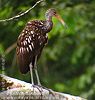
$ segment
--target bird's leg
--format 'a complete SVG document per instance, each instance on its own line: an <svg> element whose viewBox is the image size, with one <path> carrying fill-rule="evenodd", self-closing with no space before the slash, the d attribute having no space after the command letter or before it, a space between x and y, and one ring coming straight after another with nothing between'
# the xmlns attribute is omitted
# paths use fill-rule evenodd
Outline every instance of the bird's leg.
<svg viewBox="0 0 95 100"><path fill-rule="evenodd" d="M45 87L41 85L39 78L39 76L37 70L37 55L35 58L34 68L37 79L38 85L38 87L41 87L41 91L40 91L42 95L42 88L43 88L49 91L50 94L55 95L53 91L52 90Z"/></svg>
<svg viewBox="0 0 95 100"><path fill-rule="evenodd" d="M33 74L32 69L33 71L33 67L31 62L29 66L30 68L31 79L32 87L34 85Z"/></svg>
<svg viewBox="0 0 95 100"><path fill-rule="evenodd" d="M37 64L37 57L35 57L34 68L35 73L37 78L38 84L40 86L41 86L38 74L37 69L36 62ZM32 85L32 86L37 88L39 91L39 93L40 91L42 96L42 93L39 87L35 85L34 84L33 79L33 75L32 71L33 65L31 68L32 63L30 66L31 77Z"/></svg>
<svg viewBox="0 0 95 100"><path fill-rule="evenodd" d="M33 70L33 66L31 62L29 66L30 66L31 79L32 86L35 87L41 92L39 88L38 87L34 85L33 75L33 71L31 70ZM33 90L34 92L34 87Z"/></svg>
<svg viewBox="0 0 95 100"><path fill-rule="evenodd" d="M39 76L37 70L37 55L35 58L34 69L37 79L38 85L41 86L40 79L39 81Z"/></svg>

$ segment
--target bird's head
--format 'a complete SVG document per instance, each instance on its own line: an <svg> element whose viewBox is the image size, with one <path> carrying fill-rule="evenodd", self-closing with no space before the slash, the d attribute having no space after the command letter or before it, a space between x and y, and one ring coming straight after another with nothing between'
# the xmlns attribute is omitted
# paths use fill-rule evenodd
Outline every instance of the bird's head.
<svg viewBox="0 0 95 100"><path fill-rule="evenodd" d="M46 18L47 16L50 17L55 17L59 20L60 20L61 23L68 29L67 25L65 23L61 18L58 13L56 9L52 8L50 10L49 8L46 12Z"/></svg>

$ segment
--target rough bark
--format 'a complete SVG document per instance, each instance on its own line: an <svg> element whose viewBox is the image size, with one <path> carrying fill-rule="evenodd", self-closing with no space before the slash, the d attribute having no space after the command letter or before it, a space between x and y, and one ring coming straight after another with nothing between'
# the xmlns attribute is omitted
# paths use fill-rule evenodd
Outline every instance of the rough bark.
<svg viewBox="0 0 95 100"><path fill-rule="evenodd" d="M41 100L87 100L85 99L84 99L78 96L75 96L59 92L54 91L45 87L41 87L36 85L33 86L29 83L13 78L3 75L0 74L0 92L1 90L0 95L0 100L38 100L36 99Z"/></svg>

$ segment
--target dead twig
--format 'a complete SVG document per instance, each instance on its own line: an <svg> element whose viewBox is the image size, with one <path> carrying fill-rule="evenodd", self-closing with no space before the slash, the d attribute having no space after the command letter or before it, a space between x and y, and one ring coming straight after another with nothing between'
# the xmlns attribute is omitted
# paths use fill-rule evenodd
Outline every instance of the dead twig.
<svg viewBox="0 0 95 100"><path fill-rule="evenodd" d="M10 46L5 50L5 54L7 54L15 48L16 48L17 43L16 42Z"/></svg>
<svg viewBox="0 0 95 100"><path fill-rule="evenodd" d="M40 1L36 2L37 3L33 5L35 6L33 6L29 9L25 11L22 13L20 13L17 15L8 19L2 20L0 20L0 22L10 21L11 20L16 19L26 14L30 11L36 6L40 3L46 0L38 0Z"/></svg>

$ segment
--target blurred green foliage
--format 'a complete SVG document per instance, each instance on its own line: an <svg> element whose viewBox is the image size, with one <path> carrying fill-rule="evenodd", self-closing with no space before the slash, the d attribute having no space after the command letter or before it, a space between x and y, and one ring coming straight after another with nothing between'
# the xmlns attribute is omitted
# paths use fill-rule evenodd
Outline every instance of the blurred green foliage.
<svg viewBox="0 0 95 100"><path fill-rule="evenodd" d="M51 8L55 8L58 10L59 14L61 17L66 23L68 27L68 30L65 29L59 21L55 18L53 18L54 26L51 32L49 34L48 32L49 41L47 45L44 49L39 62L38 65L38 70L40 78L42 85L57 91L71 94L80 96L84 98L88 98L90 100L94 100L95 98L95 45L95 1L93 0L46 0L46 1L36 6L32 11L18 19L7 22L1 22L0 25L0 73L2 73L2 55L6 50L7 48L17 41L17 39L20 33L24 28L26 23L34 19L40 19L45 20L45 13L47 9ZM1 0L0 3L0 19L4 19L9 18L18 14L18 13L26 10L33 6L37 0L8 0ZM18 68L16 54L16 49L14 49L4 57L3 58L4 60L5 58L5 74L9 76L17 78L25 81L30 82L30 73L29 73L25 76L21 74ZM36 81L35 77L34 80Z"/></svg>

